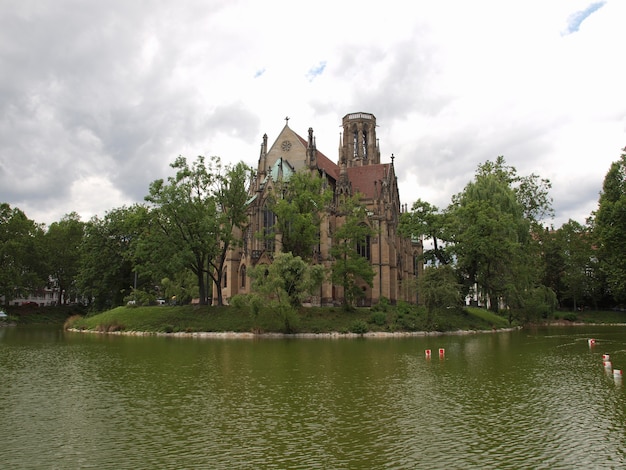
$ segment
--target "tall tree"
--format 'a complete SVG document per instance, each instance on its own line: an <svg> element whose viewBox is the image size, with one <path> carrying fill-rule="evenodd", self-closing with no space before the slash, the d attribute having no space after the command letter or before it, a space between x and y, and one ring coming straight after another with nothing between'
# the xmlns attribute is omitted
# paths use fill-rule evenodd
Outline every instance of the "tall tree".
<svg viewBox="0 0 626 470"><path fill-rule="evenodd" d="M431 323L432 317L432 313L436 308L455 307L459 306L461 301L460 287L458 284L455 272L451 266L448 264L439 266L426 268L423 274L418 281L418 286L419 294L427 310L427 322Z"/></svg>
<svg viewBox="0 0 626 470"><path fill-rule="evenodd" d="M571 302L574 310L578 309L585 299L593 299L594 262L590 229L570 219L567 223L563 224L557 233L559 244L563 253L564 267L562 275L563 288L561 300L567 300Z"/></svg>
<svg viewBox="0 0 626 470"><path fill-rule="evenodd" d="M81 294L91 300L94 310L102 310L122 305L124 301L124 297L128 295L136 285L135 254L137 244L145 228L146 208L139 205L117 208L107 212L103 218L94 217L86 223L83 241L81 248L81 268L78 277L78 284Z"/></svg>
<svg viewBox="0 0 626 470"><path fill-rule="evenodd" d="M598 208L594 215L594 238L596 242L600 268L606 277L606 281L611 294L617 303L626 303L626 146L619 159L612 164L604 179L602 191L599 200Z"/></svg>
<svg viewBox="0 0 626 470"><path fill-rule="evenodd" d="M349 309L353 308L357 300L364 296L362 288L365 283L372 288L373 283L374 271L368 259L360 252L359 247L367 246L370 238L374 233L373 229L367 225L367 217L366 208L359 201L359 195L357 194L339 203L338 214L344 218L344 223L338 227L333 236L334 241L331 250L331 254L335 260L333 264L331 277L333 283L342 286L344 291L344 308Z"/></svg>
<svg viewBox="0 0 626 470"><path fill-rule="evenodd" d="M49 274L53 279L59 289L61 303L66 304L71 300L76 300L78 294L76 280L80 270L80 256L84 233L84 225L76 211L64 216L60 221L52 223L48 228L44 238L45 246L45 258Z"/></svg>
<svg viewBox="0 0 626 470"><path fill-rule="evenodd" d="M265 309L278 314L283 322L284 333L291 333L295 331L299 320L297 310L304 300L312 294L321 285L326 271L322 265L310 265L300 258L289 253L280 253L274 259L271 265L258 265L251 269L251 276L253 280L254 293L249 300L251 311L258 309L258 304L255 298L258 294L263 298Z"/></svg>
<svg viewBox="0 0 626 470"><path fill-rule="evenodd" d="M42 254L41 245L43 234L42 227L31 220L18 208L11 208L9 204L3 202L0 206L0 294L7 305L15 298L26 295L35 288L42 287L48 281L42 270Z"/></svg>
<svg viewBox="0 0 626 470"><path fill-rule="evenodd" d="M429 239L432 243L432 248L425 249L423 256L425 260L438 263L442 265L449 264L451 260L450 255L446 249L446 242L450 241L450 236L447 232L448 226L448 218L447 213L441 211L436 207L425 201L419 199L414 203L410 212L401 213L399 230L401 234L418 239L422 237Z"/></svg>
<svg viewBox="0 0 626 470"><path fill-rule="evenodd" d="M319 244L321 216L327 206L332 200L333 194L331 189L325 186L325 182L319 174L304 170L291 175L288 180L278 181L270 199L272 203L270 208L276 217L277 223L274 229L282 235L282 252L290 252L307 260L311 260Z"/></svg>
<svg viewBox="0 0 626 470"><path fill-rule="evenodd" d="M222 289L221 289L226 258L229 248L242 245L242 232L247 223L247 201L249 197L248 184L251 178L252 169L240 161L235 166L227 166L223 173L218 171L215 195L218 209L217 214L217 225L219 244L219 250L217 256L209 259L210 268L209 272L216 288L218 305L223 305Z"/></svg>
<svg viewBox="0 0 626 470"><path fill-rule="evenodd" d="M464 191L455 197L451 209L455 224L453 234L454 251L459 272L466 281L469 287L477 286L480 292L486 296L492 310L498 310L500 300L512 306L518 306L523 303L523 293L537 281L538 273L530 256L533 252L531 245L529 213L518 198L518 194L511 186L512 179L509 173L501 170L503 165L499 164L492 168L480 167L474 180L465 187Z"/></svg>
<svg viewBox="0 0 626 470"><path fill-rule="evenodd" d="M212 157L207 161L204 157L200 156L190 165L184 157L178 157L171 166L176 170L176 176L167 178L167 182L162 179L152 182L145 200L151 203L155 215L154 220L160 235L154 234L151 245L155 254L164 253L171 259L178 263L178 267L189 269L193 272L197 279L200 303L204 305L208 304L211 293L211 279L217 287L217 304L222 305L221 283L226 253L231 245L237 242L234 227L242 228L245 222L247 192L246 185L249 178L249 168L242 164L224 168L218 157Z"/></svg>

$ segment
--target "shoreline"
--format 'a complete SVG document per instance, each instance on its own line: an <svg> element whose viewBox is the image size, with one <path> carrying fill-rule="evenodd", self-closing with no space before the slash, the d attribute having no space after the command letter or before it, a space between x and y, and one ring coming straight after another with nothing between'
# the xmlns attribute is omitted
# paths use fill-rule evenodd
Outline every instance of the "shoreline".
<svg viewBox="0 0 626 470"><path fill-rule="evenodd" d="M486 330L459 330L443 332L434 331L434 332L423 331L409 332L369 332L361 334L348 332L348 333L333 332L325 333L278 333L228 332L174 332L170 333L160 332L130 331L112 331L112 332L70 328L66 330L70 332L100 334L126 336L152 336L186 338L215 339L331 339L354 338L394 338L439 336L450 335L461 335L488 334L515 331L523 328L521 327L512 327L510 328L505 328Z"/></svg>

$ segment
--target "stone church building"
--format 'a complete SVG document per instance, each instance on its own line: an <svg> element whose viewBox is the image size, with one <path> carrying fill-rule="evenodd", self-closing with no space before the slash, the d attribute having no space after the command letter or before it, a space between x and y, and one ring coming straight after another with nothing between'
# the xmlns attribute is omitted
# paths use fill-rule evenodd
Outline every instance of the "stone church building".
<svg viewBox="0 0 626 470"><path fill-rule="evenodd" d="M243 245L231 250L226 261L222 287L223 298L227 301L231 296L250 292L251 280L247 274L248 269L259 264L271 264L274 254L281 251L280 233L272 241L255 235L272 227L275 222L274 214L267 207L266 200L277 181L288 181L290 174L301 171L317 172L333 191L335 203L343 195L361 194L361 203L367 208L368 223L374 233L358 251L369 260L374 272L373 287L363 283L364 298L359 303L363 306L375 305L382 297L394 303L400 300L416 303L417 299L415 281L423 267L417 258L422 252L422 241L413 241L397 234L400 214L406 207L401 205L394 165L393 154L388 163L381 163L380 147L376 134L376 117L372 114L359 112L348 114L343 118L343 131L340 137L338 161L334 162L317 149L313 129L309 128L307 137L303 138L288 126L288 119L273 144L269 145L267 134L263 136L257 170L251 185L248 206L249 225L243 234ZM333 230L344 220L336 214L331 203L320 224L320 244L314 250L314 261L330 267L332 263L330 252ZM326 280L311 301L312 305L337 305L343 302L343 288Z"/></svg>

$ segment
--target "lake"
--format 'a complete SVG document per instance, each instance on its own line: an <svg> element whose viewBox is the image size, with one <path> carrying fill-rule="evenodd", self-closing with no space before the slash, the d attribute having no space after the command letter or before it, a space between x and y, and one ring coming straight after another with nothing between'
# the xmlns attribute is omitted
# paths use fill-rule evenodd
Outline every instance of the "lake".
<svg viewBox="0 0 626 470"><path fill-rule="evenodd" d="M626 369L626 327L592 326L551 328L480 334L397 338L241 339L215 339L146 336L117 336L64 332L56 328L28 327L0 328L0 466L9 469L127 469L271 468L370 469L504 468L519 469L625 468L626 464L626 397L622 381L603 365L603 354L609 354L614 369Z"/></svg>

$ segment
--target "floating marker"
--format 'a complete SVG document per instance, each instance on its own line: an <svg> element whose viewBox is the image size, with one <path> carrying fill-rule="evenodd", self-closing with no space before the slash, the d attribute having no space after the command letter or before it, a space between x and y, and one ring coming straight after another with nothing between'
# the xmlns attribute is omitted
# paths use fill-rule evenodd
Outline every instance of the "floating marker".
<svg viewBox="0 0 626 470"><path fill-rule="evenodd" d="M431 351L430 349L426 349L425 352L425 357L429 359L430 357L431 359Z"/></svg>
<svg viewBox="0 0 626 470"><path fill-rule="evenodd" d="M445 355L445 350L444 348L440 348L439 351L439 355L440 357L444 357Z"/></svg>
<svg viewBox="0 0 626 470"><path fill-rule="evenodd" d="M603 354L602 358L604 362L605 361L609 361L610 359L610 355L608 354Z"/></svg>
<svg viewBox="0 0 626 470"><path fill-rule="evenodd" d="M611 369L612 367L612 363L609 361L604 361L603 364L604 368L607 369Z"/></svg>
<svg viewBox="0 0 626 470"><path fill-rule="evenodd" d="M588 344L590 347L594 346L596 341L594 340L596 339L590 338L592 339L588 339Z"/></svg>
<svg viewBox="0 0 626 470"><path fill-rule="evenodd" d="M622 370L615 369L613 372L614 379L621 379L622 377Z"/></svg>

